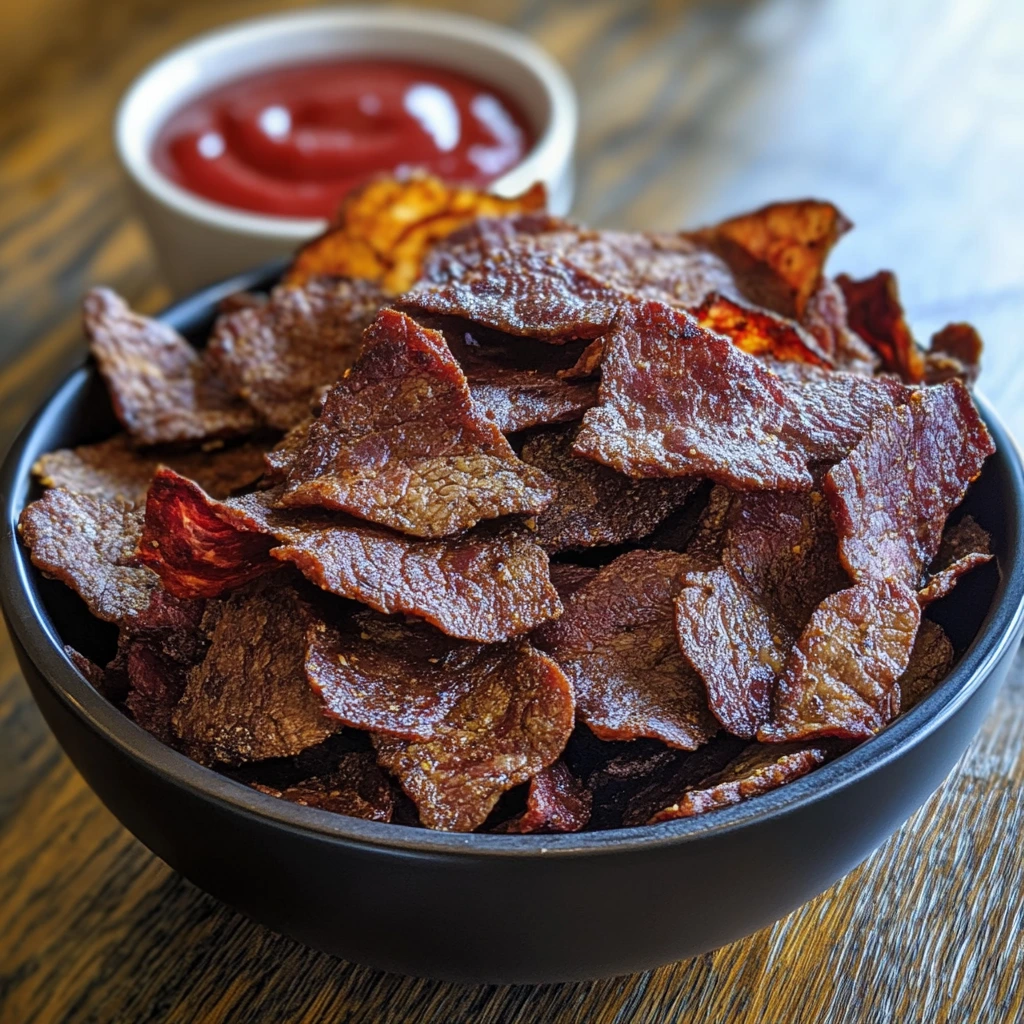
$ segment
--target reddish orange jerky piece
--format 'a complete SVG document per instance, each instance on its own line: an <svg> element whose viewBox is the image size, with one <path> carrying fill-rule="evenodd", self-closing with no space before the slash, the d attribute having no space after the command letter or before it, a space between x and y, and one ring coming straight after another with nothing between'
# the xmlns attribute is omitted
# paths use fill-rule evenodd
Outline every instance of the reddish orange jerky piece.
<svg viewBox="0 0 1024 1024"><path fill-rule="evenodd" d="M589 821L592 803L592 794L561 760L556 762L533 777L530 781L526 810L493 830L502 833L524 834L535 833L561 833L576 832L586 827Z"/></svg>

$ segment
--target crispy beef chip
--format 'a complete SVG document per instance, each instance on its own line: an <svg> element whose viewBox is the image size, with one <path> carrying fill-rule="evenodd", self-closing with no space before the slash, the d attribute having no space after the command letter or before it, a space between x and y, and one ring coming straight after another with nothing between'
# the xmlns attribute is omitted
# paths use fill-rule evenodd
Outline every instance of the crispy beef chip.
<svg viewBox="0 0 1024 1024"><path fill-rule="evenodd" d="M954 588L959 578L971 570L991 561L994 557L991 551L991 537L971 516L965 515L959 522L945 531L925 585L918 593L919 600L923 606L948 595Z"/></svg>
<svg viewBox="0 0 1024 1024"><path fill-rule="evenodd" d="M387 300L375 284L359 280L314 278L301 287L283 285L274 289L265 304L243 308L223 316L215 323L206 356L216 367L219 375L235 393L245 399L271 426L285 431L309 416L310 407L322 387L335 383L357 358L363 332Z"/></svg>
<svg viewBox="0 0 1024 1024"><path fill-rule="evenodd" d="M573 448L576 431L573 427L536 434L525 442L521 455L523 460L543 471L557 486L556 500L536 518L535 539L550 553L616 544L640 539L650 533L671 513L686 502L699 485L693 480L636 480L575 454Z"/></svg>
<svg viewBox="0 0 1024 1024"><path fill-rule="evenodd" d="M709 572L688 574L675 603L678 640L683 653L706 685L709 706L718 721L734 735L751 738L770 717L773 687L793 641L789 627L780 621L734 571L720 567Z"/></svg>
<svg viewBox="0 0 1024 1024"><path fill-rule="evenodd" d="M702 330L691 316L657 303L629 302L615 321L605 354L598 406L586 412L574 451L632 476L706 476L733 488L801 490L812 484L805 452L783 435L793 407L781 380L725 338Z"/></svg>
<svg viewBox="0 0 1024 1024"><path fill-rule="evenodd" d="M879 730L900 712L899 678L907 668L921 619L920 608L913 590L897 580L864 582L826 598L818 607L790 655L774 695L772 720L758 732L761 741L780 742L831 736L864 740Z"/></svg>
<svg viewBox="0 0 1024 1024"><path fill-rule="evenodd" d="M410 741L377 733L372 736L380 764L395 775L417 806L422 823L428 827L448 831L471 831L483 824L503 792L530 779L554 762L563 750L573 727L573 690L558 664L521 640L513 668L483 675L462 695L428 741Z"/></svg>
<svg viewBox="0 0 1024 1024"><path fill-rule="evenodd" d="M328 393L321 415L310 425L306 444L293 458L280 502L284 507L320 506L349 513L417 537L443 537L466 530L482 520L511 514L540 512L554 497L554 488L544 473L518 459L499 429L482 415L471 398L467 382L439 332L425 329L403 313L384 309L367 331L363 353L348 375Z"/></svg>
<svg viewBox="0 0 1024 1024"><path fill-rule="evenodd" d="M185 692L172 717L173 727L188 755L201 763L239 763L294 755L323 741L338 728L338 723L325 715L323 704L308 683L304 670L307 630L314 618L311 607L291 586L258 583L208 607L202 627L210 636L210 646L202 663L190 671Z"/></svg>
<svg viewBox="0 0 1024 1024"><path fill-rule="evenodd" d="M592 794L572 773L563 761L559 760L533 777L530 781L526 810L498 827L495 832L517 834L544 833L566 833L581 831L589 822L592 803Z"/></svg>
<svg viewBox="0 0 1024 1024"><path fill-rule="evenodd" d="M966 389L957 380L914 392L907 403L877 417L858 446L826 475L824 490L829 501L839 537L840 558L853 580L861 582L877 579L898 580L913 588L920 586L922 573L936 555L947 516L959 503L995 447Z"/></svg>
<svg viewBox="0 0 1024 1024"><path fill-rule="evenodd" d="M91 351L106 382L117 417L134 440L142 445L239 435L251 432L259 423L254 411L230 393L195 349L168 325L133 313L122 299L109 289L95 288L88 293L83 303L84 323Z"/></svg>
<svg viewBox="0 0 1024 1024"><path fill-rule="evenodd" d="M61 449L41 456L31 470L42 485L105 499L118 499L130 503L141 503L145 498L149 485L159 466L164 465L196 482L213 497L222 498L257 481L264 472L264 452L260 445L248 442L232 447L192 452L141 452L134 448L127 434L118 434L106 441L70 449Z"/></svg>
<svg viewBox="0 0 1024 1024"><path fill-rule="evenodd" d="M711 248L731 269L741 292L748 300L799 321L810 298L821 282L824 265L831 249L839 238L852 226L839 210L830 203L812 200L772 203L758 210L726 220L712 227L691 233L692 239Z"/></svg>
<svg viewBox="0 0 1024 1024"><path fill-rule="evenodd" d="M349 816L384 822L391 822L395 803L390 780L377 764L372 752L350 752L342 755L336 768L327 774L304 780L282 790L256 783L252 786L264 793L298 804Z"/></svg>
<svg viewBox="0 0 1024 1024"><path fill-rule="evenodd" d="M303 285L313 276L325 275L358 278L377 283L386 292L394 295L406 290L420 277L424 259L433 244L480 217L499 217L544 210L547 196L542 185L537 184L518 197L507 199L424 175L410 175L404 178L380 178L349 194L338 213L335 223L323 234L300 249L286 275L285 283Z"/></svg>
<svg viewBox="0 0 1024 1024"><path fill-rule="evenodd" d="M159 577L139 563L135 553L143 526L143 510L120 500L102 499L52 488L22 511L18 528L22 541L29 547L33 564L48 576L60 580L80 596L94 616L105 621L121 624L129 620L147 606Z"/></svg>
<svg viewBox="0 0 1024 1024"><path fill-rule="evenodd" d="M704 685L683 657L674 631L674 600L680 590L683 573L700 567L690 557L672 552L637 550L618 557L573 594L560 618L546 625L535 634L535 642L560 662L575 688L578 716L599 738L610 740L650 737L682 749L695 749L716 733L718 726L708 709Z"/></svg>
<svg viewBox="0 0 1024 1024"><path fill-rule="evenodd" d="M916 342L906 322L900 300L895 276L889 271L880 271L872 277L857 281L845 274L837 276L836 281L842 290L846 301L849 326L881 357L883 369L896 373L907 383L918 384L925 378L925 355Z"/></svg>
<svg viewBox="0 0 1024 1024"><path fill-rule="evenodd" d="M275 509L276 491L259 492L224 502L213 501L196 486L169 471L160 470L150 491L140 555L160 576L168 590L181 596L217 596L278 567L282 561L292 562L319 588L362 602L385 614L402 613L421 617L451 636L488 643L523 634L560 612L561 605L549 578L547 556L531 539L512 529L482 527L446 541L416 540L342 516Z"/></svg>
<svg viewBox="0 0 1024 1024"><path fill-rule="evenodd" d="M685 789L673 803L660 810L648 820L651 824L691 817L737 803L773 790L806 774L835 755L833 749L823 744L769 744L755 743L750 745L721 771Z"/></svg>
<svg viewBox="0 0 1024 1024"><path fill-rule="evenodd" d="M946 677L953 665L955 654L953 646L944 630L936 623L926 618L922 622L906 670L898 681L900 696L900 711L907 711L926 696Z"/></svg>

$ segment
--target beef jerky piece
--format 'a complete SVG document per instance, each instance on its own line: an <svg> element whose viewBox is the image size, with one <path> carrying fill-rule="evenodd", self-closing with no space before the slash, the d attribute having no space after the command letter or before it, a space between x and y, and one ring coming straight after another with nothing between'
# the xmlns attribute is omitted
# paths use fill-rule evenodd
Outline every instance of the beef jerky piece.
<svg viewBox="0 0 1024 1024"><path fill-rule="evenodd" d="M900 696L900 711L906 711L917 704L926 696L946 677L954 662L954 650L949 638L940 625L928 619L923 619L906 670L898 681Z"/></svg>
<svg viewBox="0 0 1024 1024"><path fill-rule="evenodd" d="M310 425L306 444L292 459L280 504L286 507L319 506L346 512L415 536L440 537L460 532L483 520L511 514L540 512L554 497L554 488L544 473L519 460L498 428L476 409L463 375L439 333L424 328L402 313L384 309L367 332L363 352L349 374L330 391L320 417Z"/></svg>
<svg viewBox="0 0 1024 1024"><path fill-rule="evenodd" d="M106 670L69 645L64 645L64 651L71 662L78 671L97 691L106 696Z"/></svg>
<svg viewBox="0 0 1024 1024"><path fill-rule="evenodd" d="M396 294L408 289L420 276L424 258L435 243L480 217L499 217L544 210L547 201L544 187L537 183L518 197L505 198L418 173L402 177L379 178L350 193L327 231L300 249L284 280L290 284L304 284L311 276L328 275L360 278L378 283L386 293Z"/></svg>
<svg viewBox="0 0 1024 1024"><path fill-rule="evenodd" d="M700 476L740 489L806 489L812 483L804 452L783 436L787 420L793 416L793 406L781 381L752 358L724 338L701 329L692 317L660 304L631 302L624 306L611 332L603 366L599 405L586 412L574 451L632 476Z"/></svg>
<svg viewBox="0 0 1024 1024"><path fill-rule="evenodd" d="M282 790L258 783L251 784L259 791L294 803L349 816L384 822L391 821L394 808L394 797L390 781L377 764L373 754L366 752L353 752L342 755L336 768L328 774L304 780Z"/></svg>
<svg viewBox="0 0 1024 1024"><path fill-rule="evenodd" d="M123 666L128 682L128 689L124 704L134 721L162 742L175 747L179 747L178 738L172 726L172 717L185 689L190 666L165 657L158 648L140 640L128 639L116 660Z"/></svg>
<svg viewBox="0 0 1024 1024"><path fill-rule="evenodd" d="M900 693L897 681L907 667L922 616L914 592L898 581L874 581L860 584L826 598L816 610L789 657L774 694L772 720L758 732L762 741L779 742L832 736L863 740L878 731L900 712Z"/></svg>
<svg viewBox="0 0 1024 1024"><path fill-rule="evenodd" d="M515 529L482 527L447 541L418 541L341 516L274 509L275 491L260 492L216 503L193 484L163 469L154 482L147 507L147 527L140 546L144 558L161 576L167 589L182 596L217 596L290 560L319 588L362 602L385 614L402 613L423 618L451 636L488 643L524 634L562 610L548 575L547 557L541 548Z"/></svg>
<svg viewBox="0 0 1024 1024"><path fill-rule="evenodd" d="M592 795L572 773L562 761L558 761L541 771L530 780L526 810L521 814L501 824L494 832L516 834L577 832L585 828L589 821L592 803Z"/></svg>
<svg viewBox="0 0 1024 1024"><path fill-rule="evenodd" d="M53 488L23 510L18 527L21 539L30 549L32 562L47 576L58 579L77 593L96 617L109 622L124 623L146 607L159 577L140 564L135 554L143 525L143 510L119 500L100 499Z"/></svg>
<svg viewBox="0 0 1024 1024"><path fill-rule="evenodd" d="M338 381L357 357L363 332L387 300L376 285L369 282L315 277L302 287L280 286L274 289L265 305L241 309L220 318L214 327L206 355L227 385L257 410L270 426L286 430L306 418L319 389Z"/></svg>
<svg viewBox="0 0 1024 1024"><path fill-rule="evenodd" d="M356 615L348 627L340 630L317 621L309 629L306 668L307 678L322 698L326 712L351 727L412 740L430 740L455 706L471 689L491 686L493 678L511 678L521 671L531 671L535 661L530 649L520 642L482 645L453 640L427 625L407 625L369 613Z"/></svg>
<svg viewBox="0 0 1024 1024"><path fill-rule="evenodd" d="M572 367L558 371L557 376L563 380L586 380L597 376L604 358L605 344L605 338L597 338L587 344Z"/></svg>
<svg viewBox="0 0 1024 1024"><path fill-rule="evenodd" d="M670 513L683 504L698 486L694 480L634 480L606 467L575 455L572 449L577 430L570 428L536 434L523 445L521 459L545 473L557 486L556 499L536 519L535 540L550 552L617 544L640 539L655 529Z"/></svg>
<svg viewBox="0 0 1024 1024"><path fill-rule="evenodd" d="M265 484L273 486L283 483L296 456L307 444L311 427L314 421L314 417L309 417L290 429L272 450L264 455Z"/></svg>
<svg viewBox="0 0 1024 1024"><path fill-rule="evenodd" d="M307 602L291 586L260 583L231 595L225 602L209 606L202 627L212 638L203 662L189 672L186 689L171 721L189 756L203 763L232 763L291 756L319 743L336 730L338 723L325 715L323 704L308 683L305 673L306 633L315 616Z"/></svg>
<svg viewBox="0 0 1024 1024"><path fill-rule="evenodd" d="M134 440L144 445L250 433L259 424L254 410L231 394L196 351L169 325L133 313L121 298L108 289L96 288L88 293L83 303L85 328L91 351L106 382L117 417Z"/></svg>
<svg viewBox="0 0 1024 1024"><path fill-rule="evenodd" d="M702 328L724 336L743 351L755 356L768 357L781 362L795 362L830 368L833 364L831 357L821 348L815 338L794 322L764 310L753 308L715 293L691 311Z"/></svg>
<svg viewBox="0 0 1024 1024"><path fill-rule="evenodd" d="M535 636L535 642L560 662L575 687L578 717L603 739L655 738L680 749L695 749L712 736L719 728L708 709L704 685L683 657L674 630L674 600L680 590L682 574L698 567L688 556L669 552L638 550L620 556L574 594L560 619L545 625Z"/></svg>
<svg viewBox="0 0 1024 1024"><path fill-rule="evenodd" d="M770 717L772 689L794 639L787 626L778 620L734 571L720 567L710 572L688 574L675 603L678 640L683 653L705 684L709 707L719 722L734 735L751 738Z"/></svg>
<svg viewBox="0 0 1024 1024"><path fill-rule="evenodd" d="M918 593L918 598L923 606L948 595L954 588L960 576L992 560L994 556L991 552L991 537L971 516L966 515L956 524L945 531L925 585Z"/></svg>
<svg viewBox="0 0 1024 1024"><path fill-rule="evenodd" d="M800 320L809 299L821 282L824 265L831 249L839 238L852 226L837 208L828 203L812 200L770 204L758 210L726 220L714 226L691 234L694 240L709 247L723 259L733 272L738 286L748 300L789 317Z"/></svg>
<svg viewBox="0 0 1024 1024"><path fill-rule="evenodd" d="M836 278L846 300L849 326L881 357L883 369L899 374L904 381L911 384L919 383L924 379L925 365L924 353L917 344L905 320L895 276L890 271L881 271L872 277L856 281L844 273Z"/></svg>
<svg viewBox="0 0 1024 1024"><path fill-rule="evenodd" d="M869 376L873 375L881 361L865 342L851 330L848 324L846 304L842 290L834 280L823 278L809 299L801 319L801 325L814 336L819 345L833 360L836 367L849 372Z"/></svg>
<svg viewBox="0 0 1024 1024"><path fill-rule="evenodd" d="M786 383L784 388L795 411L783 428L783 438L804 452L810 462L835 462L845 457L859 442L875 419L907 401L910 391L896 380L885 378L870 378L848 373L832 373L821 379Z"/></svg>
<svg viewBox="0 0 1024 1024"><path fill-rule="evenodd" d="M970 325L965 323L951 323L932 336L929 348L924 355L925 362L924 379L928 384L938 384L950 379L958 378L968 387L972 387L980 372L980 363L983 346L979 333Z"/></svg>
<svg viewBox="0 0 1024 1024"><path fill-rule="evenodd" d="M553 562L550 566L550 578L563 604L567 602L577 590L590 580L597 574L598 570L590 566L580 565L569 563Z"/></svg>
<svg viewBox="0 0 1024 1024"><path fill-rule="evenodd" d="M735 496L729 489L719 484L712 486L705 506L697 523L696 529L684 549L695 561L706 561L712 567L721 561L725 543L728 518Z"/></svg>
<svg viewBox="0 0 1024 1024"><path fill-rule="evenodd" d="M372 735L380 764L395 775L418 808L420 818L425 827L449 831L472 831L485 821L502 793L528 780L553 763L561 753L573 728L573 693L569 681L555 662L520 640L514 671L493 672L481 678L459 699L429 741L417 742L379 734Z"/></svg>
<svg viewBox="0 0 1024 1024"><path fill-rule="evenodd" d="M877 417L858 446L826 475L824 491L829 501L839 537L840 556L852 579L859 582L878 578L897 580L917 589L924 570L936 555L947 516L960 501L995 447L964 386L956 381L914 392L907 403Z"/></svg>
<svg viewBox="0 0 1024 1024"><path fill-rule="evenodd" d="M822 744L811 745L796 743L783 745L754 743L750 745L734 760L719 772L684 790L675 802L659 811L650 818L649 823L653 824L690 817L737 803L773 790L806 774L833 756L832 749Z"/></svg>
<svg viewBox="0 0 1024 1024"><path fill-rule="evenodd" d="M192 452L143 453L134 448L127 435L119 434L105 441L72 449L61 449L41 456L31 470L45 487L59 487L72 492L107 499L119 499L131 503L142 503L157 468L165 464L182 475L194 480L214 497L222 498L255 482L264 473L263 447L248 442L234 447Z"/></svg>

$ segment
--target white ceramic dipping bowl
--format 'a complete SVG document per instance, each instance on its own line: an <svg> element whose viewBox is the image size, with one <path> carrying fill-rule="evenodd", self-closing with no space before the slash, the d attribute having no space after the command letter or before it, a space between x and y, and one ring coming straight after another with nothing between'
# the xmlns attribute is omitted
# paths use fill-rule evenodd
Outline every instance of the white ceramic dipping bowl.
<svg viewBox="0 0 1024 1024"><path fill-rule="evenodd" d="M495 193L511 197L538 181L547 185L552 213L567 213L572 199L572 160L577 131L577 106L573 87L558 63L524 35L481 20L439 12L397 8L343 7L310 10L245 21L200 37L167 54L142 72L125 93L115 117L115 143L168 283L178 296L293 251L299 244L325 229L325 220L265 215L239 210L199 197L170 180L155 167L150 156L157 133L172 113L192 99L224 83L266 69L345 56L403 58L455 70L492 85L518 103L534 131L537 141L522 162L490 186Z"/></svg>

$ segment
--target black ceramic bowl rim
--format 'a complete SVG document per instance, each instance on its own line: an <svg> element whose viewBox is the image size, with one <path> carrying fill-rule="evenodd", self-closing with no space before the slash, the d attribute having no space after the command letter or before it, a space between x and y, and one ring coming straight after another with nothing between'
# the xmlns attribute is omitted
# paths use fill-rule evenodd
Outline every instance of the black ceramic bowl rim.
<svg viewBox="0 0 1024 1024"><path fill-rule="evenodd" d="M1014 495L1014 506L1007 510L1007 545L1013 564L1003 564L991 604L975 638L953 671L930 695L874 737L796 781L759 797L707 814L656 825L562 835L506 835L451 833L357 819L292 803L259 792L204 767L153 737L101 696L72 664L40 598L36 571L17 536L17 520L30 492L33 436L60 418L66 400L96 370L86 364L71 373L23 430L7 454L0 477L4 505L0 551L0 592L11 629L58 697L93 730L124 755L144 765L168 781L214 803L287 830L317 834L344 843L426 855L522 858L605 854L688 843L769 819L782 817L855 784L927 737L963 705L1009 646L1017 641L1024 618L1024 462L1015 441L984 398L975 396L996 443ZM166 309L160 317L186 317L235 291L265 286L275 275L263 268L207 289Z"/></svg>

